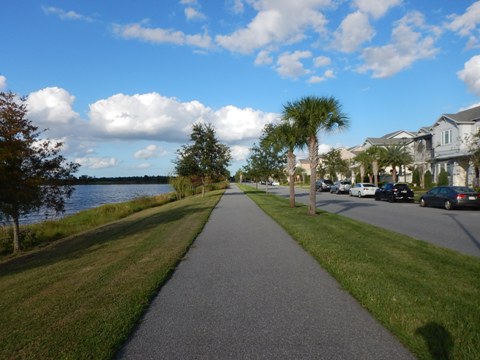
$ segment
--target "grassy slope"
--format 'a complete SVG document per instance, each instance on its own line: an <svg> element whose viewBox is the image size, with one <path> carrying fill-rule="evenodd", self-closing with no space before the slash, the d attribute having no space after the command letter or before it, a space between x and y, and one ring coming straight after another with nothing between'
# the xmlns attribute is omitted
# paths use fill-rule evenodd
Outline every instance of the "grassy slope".
<svg viewBox="0 0 480 360"><path fill-rule="evenodd" d="M288 200L244 187L249 196L267 213L281 225L350 293L413 352L421 359L480 359L480 259L470 257L395 233L333 214L321 211L314 217L307 216L306 206L300 205L293 209L288 208Z"/></svg>
<svg viewBox="0 0 480 360"><path fill-rule="evenodd" d="M57 242L40 251L0 263L0 359L27 358L57 359L61 358L92 359L109 359L126 338L153 296L204 226L213 208L219 200L222 192L208 193L206 198L193 197L146 210L92 231Z"/></svg>

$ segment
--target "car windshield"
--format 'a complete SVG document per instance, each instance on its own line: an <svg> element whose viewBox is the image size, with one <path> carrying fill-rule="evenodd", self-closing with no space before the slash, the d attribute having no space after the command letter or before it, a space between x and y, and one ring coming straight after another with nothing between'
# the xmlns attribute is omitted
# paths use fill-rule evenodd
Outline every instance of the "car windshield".
<svg viewBox="0 0 480 360"><path fill-rule="evenodd" d="M371 184L363 184L364 187L375 187L375 185Z"/></svg>
<svg viewBox="0 0 480 360"><path fill-rule="evenodd" d="M395 188L402 190L408 189L408 185L406 184L397 184L396 183Z"/></svg>

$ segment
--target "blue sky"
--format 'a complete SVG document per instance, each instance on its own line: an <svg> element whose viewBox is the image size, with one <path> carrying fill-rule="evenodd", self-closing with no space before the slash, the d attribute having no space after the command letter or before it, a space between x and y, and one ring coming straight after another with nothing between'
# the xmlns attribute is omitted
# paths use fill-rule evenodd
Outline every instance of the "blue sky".
<svg viewBox="0 0 480 360"><path fill-rule="evenodd" d="M342 146L348 147L360 144L368 137L378 137L397 130L417 131L420 127L432 125L442 113L452 113L480 104L480 1L448 0L176 0L127 1L123 0L82 1L27 0L3 2L0 14L0 90L13 92L27 97L30 119L42 129L48 128L47 137L64 141L63 155L83 165L77 175L104 176L166 175L173 172L175 151L188 141L192 123L199 121L211 122L215 126L219 139L231 147L234 158L231 168L233 173L244 164L250 147L257 140L265 124L277 121L285 103L309 95L337 97L350 119L350 128L342 133L320 136L321 150Z"/></svg>

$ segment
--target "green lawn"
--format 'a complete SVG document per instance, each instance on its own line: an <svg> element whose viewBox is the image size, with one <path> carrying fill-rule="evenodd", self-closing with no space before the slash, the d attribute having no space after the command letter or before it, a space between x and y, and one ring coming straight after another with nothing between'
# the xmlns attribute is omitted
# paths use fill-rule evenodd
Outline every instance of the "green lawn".
<svg viewBox="0 0 480 360"><path fill-rule="evenodd" d="M268 214L282 226L350 293L420 359L480 359L480 259L467 256L392 232L319 210L317 216L308 216L305 205L298 205L292 209L288 207L288 199L270 195L250 187L241 188Z"/></svg>
<svg viewBox="0 0 480 360"><path fill-rule="evenodd" d="M223 191L216 191L207 194L205 198L197 196L141 211L100 228L56 242L45 248L0 263L0 359L110 359L129 334L153 296L164 282L202 229Z"/></svg>

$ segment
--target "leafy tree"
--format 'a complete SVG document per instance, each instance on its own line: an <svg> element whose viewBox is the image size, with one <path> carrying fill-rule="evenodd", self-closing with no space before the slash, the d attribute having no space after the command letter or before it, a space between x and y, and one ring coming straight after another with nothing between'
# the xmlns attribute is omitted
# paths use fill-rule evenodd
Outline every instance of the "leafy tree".
<svg viewBox="0 0 480 360"><path fill-rule="evenodd" d="M318 149L319 144L318 137L319 132L331 132L336 129L341 129L348 126L348 118L342 111L341 106L337 99L330 97L323 97L309 96L293 102L288 102L284 105L282 115L283 119L290 119L294 121L296 125L300 130L300 140L306 143L308 147L311 176L310 177L309 206L308 215L316 215L316 173L319 162Z"/></svg>
<svg viewBox="0 0 480 360"><path fill-rule="evenodd" d="M419 186L421 184L420 179L420 172L418 168L415 168L413 171L412 178L412 182L417 186Z"/></svg>
<svg viewBox="0 0 480 360"><path fill-rule="evenodd" d="M265 139L266 143L270 145L278 152L286 151L287 165L286 169L289 179L289 191L290 207L295 207L295 187L296 158L294 152L295 148L300 148L305 145L302 141L299 135L299 131L294 122L289 119L284 119L283 122L270 128L267 128L267 133Z"/></svg>
<svg viewBox="0 0 480 360"><path fill-rule="evenodd" d="M348 162L342 158L340 149L331 149L330 151L321 156L326 172L332 180L337 178L337 174L340 174L345 177L348 173L349 169Z"/></svg>
<svg viewBox="0 0 480 360"><path fill-rule="evenodd" d="M229 148L218 141L213 125L209 124L196 123L193 126L190 138L193 143L189 145L185 145L177 151L177 158L174 162L176 165L176 171L177 175L191 178L194 181L198 180L201 184L202 188L202 196L205 196L205 186L211 181L218 181L229 177L229 173L227 168L231 160L231 152Z"/></svg>
<svg viewBox="0 0 480 360"><path fill-rule="evenodd" d="M271 124L267 124L264 129L258 145L254 144L254 146L250 149L251 153L247 161L248 174L258 180L259 179L268 182L269 177L273 176L279 178L282 176L286 162L286 155L272 140L275 127Z"/></svg>
<svg viewBox="0 0 480 360"><path fill-rule="evenodd" d="M399 144L395 145L387 146L382 153L382 159L383 163L392 167L392 181L397 183L397 166L407 165L413 163L413 157L409 152L404 144Z"/></svg>
<svg viewBox="0 0 480 360"><path fill-rule="evenodd" d="M365 151L362 152L355 156L354 161L359 164L360 182L363 182L365 177L366 172L369 176L372 172L371 171L371 162L372 162L371 158L367 152Z"/></svg>
<svg viewBox="0 0 480 360"><path fill-rule="evenodd" d="M36 211L52 209L57 213L64 211L64 200L72 194L74 188L65 181L73 178L72 174L78 170L79 164L68 162L60 153L62 143L38 138L43 132L38 130L27 117L27 109L24 98L18 98L11 92L0 92L0 217L13 221L13 252L20 252L19 225L20 217Z"/></svg>
<svg viewBox="0 0 480 360"><path fill-rule="evenodd" d="M442 168L439 174L438 181L438 185L441 186L445 185L449 185L449 177L447 171L443 168Z"/></svg>

